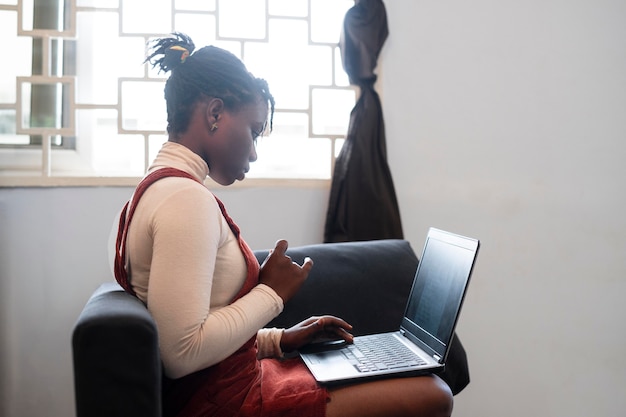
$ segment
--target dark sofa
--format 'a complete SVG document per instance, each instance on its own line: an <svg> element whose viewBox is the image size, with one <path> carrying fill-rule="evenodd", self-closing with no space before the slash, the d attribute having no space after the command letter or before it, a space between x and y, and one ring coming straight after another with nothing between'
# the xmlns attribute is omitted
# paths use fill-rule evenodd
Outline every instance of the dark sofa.
<svg viewBox="0 0 626 417"><path fill-rule="evenodd" d="M136 298L126 293L114 282L101 284L87 302L75 325L72 339L77 417L120 416L161 416L161 369L156 326L144 305ZM270 323L267 327L288 327L312 315L331 314L344 318L354 326L353 334L357 335L398 329L418 260L409 243L403 240L376 240L378 241L321 244L290 248L287 255L300 264L307 255L313 259L314 266L302 289L285 307L283 313ZM470 382L466 354L459 340L455 338L445 371L441 376L457 394ZM257 258L262 262L268 251L256 251Z"/></svg>

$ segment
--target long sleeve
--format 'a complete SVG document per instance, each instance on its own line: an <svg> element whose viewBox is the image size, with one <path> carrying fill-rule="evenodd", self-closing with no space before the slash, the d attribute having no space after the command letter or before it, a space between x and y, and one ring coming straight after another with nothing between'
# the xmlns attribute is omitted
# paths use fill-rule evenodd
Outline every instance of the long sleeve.
<svg viewBox="0 0 626 417"><path fill-rule="evenodd" d="M212 194L200 184L181 178L167 178L158 182L148 189L140 201L129 234L128 251L130 255L131 282L139 295L143 297L157 324L162 357L167 376L177 378L215 364L233 353L261 328L282 311L283 302L272 289L262 284L257 286L249 293L233 303L229 304L243 284L246 274L246 265L236 239L222 215Z"/></svg>
<svg viewBox="0 0 626 417"><path fill-rule="evenodd" d="M272 328L263 328L258 331L257 336L257 358L260 359L271 357L278 358L284 356L280 346L280 342L284 331L284 329Z"/></svg>

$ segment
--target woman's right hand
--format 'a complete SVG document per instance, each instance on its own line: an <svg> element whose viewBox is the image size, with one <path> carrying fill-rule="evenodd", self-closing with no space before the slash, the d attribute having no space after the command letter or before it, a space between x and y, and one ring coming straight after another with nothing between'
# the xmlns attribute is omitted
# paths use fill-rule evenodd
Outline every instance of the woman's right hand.
<svg viewBox="0 0 626 417"><path fill-rule="evenodd" d="M278 240L275 247L261 265L260 276L260 283L270 286L285 302L292 298L302 285L306 279L313 265L313 261L309 258L305 258L304 262L301 266L294 262L290 257L286 255L288 244L286 240Z"/></svg>
<svg viewBox="0 0 626 417"><path fill-rule="evenodd" d="M284 330L280 343L282 351L289 352L298 349L318 338L327 338L331 340L340 339L350 344L353 343L353 335L348 332L353 329L350 324L337 317L326 315L319 317L311 317L292 327Z"/></svg>

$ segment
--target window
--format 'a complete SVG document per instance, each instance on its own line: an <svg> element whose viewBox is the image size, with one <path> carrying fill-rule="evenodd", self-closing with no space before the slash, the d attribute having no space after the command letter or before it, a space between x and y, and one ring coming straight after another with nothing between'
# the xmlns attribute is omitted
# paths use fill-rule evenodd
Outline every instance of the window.
<svg viewBox="0 0 626 417"><path fill-rule="evenodd" d="M0 0L0 35L5 41L2 74L0 78L0 185L131 184L141 177L165 139L166 115L163 94L165 77L143 64L146 41L179 30L190 35L198 47L211 44L227 49L243 59L249 70L257 76L267 79L276 101L274 132L258 141L258 161L253 164L249 178L330 179L333 162L344 138L356 94L341 66L338 44L341 25L346 11L355 3L350 0Z"/></svg>

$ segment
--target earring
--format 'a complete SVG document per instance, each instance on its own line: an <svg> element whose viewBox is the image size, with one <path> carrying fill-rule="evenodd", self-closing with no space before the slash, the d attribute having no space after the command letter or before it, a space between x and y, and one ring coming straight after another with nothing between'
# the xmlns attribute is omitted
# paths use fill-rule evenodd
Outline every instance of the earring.
<svg viewBox="0 0 626 417"><path fill-rule="evenodd" d="M218 125L216 122L211 125L210 130L212 132L216 131L218 129Z"/></svg>

